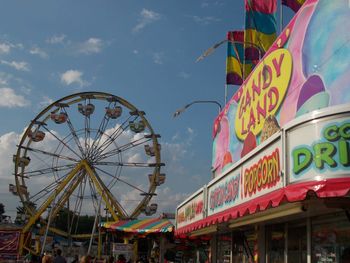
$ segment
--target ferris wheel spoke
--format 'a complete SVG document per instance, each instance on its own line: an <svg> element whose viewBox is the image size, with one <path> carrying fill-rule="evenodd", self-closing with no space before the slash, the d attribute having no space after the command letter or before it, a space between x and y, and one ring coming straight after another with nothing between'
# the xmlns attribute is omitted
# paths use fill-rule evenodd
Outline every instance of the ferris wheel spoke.
<svg viewBox="0 0 350 263"><path fill-rule="evenodd" d="M94 151L94 155L97 156L98 156L103 152L126 130L129 126L129 122L128 122L132 116L129 116L113 133L109 136L107 136L107 138L100 146L95 148ZM136 120L136 117L135 118Z"/></svg>
<svg viewBox="0 0 350 263"><path fill-rule="evenodd" d="M66 160L74 161L75 162L79 162L79 160L66 156L42 150L33 148L31 147L27 147L25 146L21 145L17 147L30 151L47 155L55 157Z"/></svg>
<svg viewBox="0 0 350 263"><path fill-rule="evenodd" d="M122 217L127 218L128 214L127 212L121 205L113 195L110 191L110 190L103 182L100 177L97 173L95 169L90 167L87 167L87 171L94 184L96 184L96 187L98 187L99 193L100 195L104 200L107 206L111 209L110 212L115 215L115 211L118 211L119 215L118 218L121 214Z"/></svg>
<svg viewBox="0 0 350 263"><path fill-rule="evenodd" d="M100 143L102 136L104 133L106 129L110 118L105 114L101 122L97 131L89 152L89 156L93 156L92 155L96 146Z"/></svg>
<svg viewBox="0 0 350 263"><path fill-rule="evenodd" d="M28 171L27 172L25 171L24 170L23 175L30 177L41 175L49 174L50 173L62 171L69 170L75 166L75 164L66 164L68 165L64 165L53 167L41 169Z"/></svg>
<svg viewBox="0 0 350 263"><path fill-rule="evenodd" d="M79 172L76 177L75 176L69 184L68 184L63 193L56 202L55 207L52 213L54 213L51 215L55 216L64 205L67 201L69 197L70 197L77 187L81 182L84 177L84 173L83 172Z"/></svg>
<svg viewBox="0 0 350 263"><path fill-rule="evenodd" d="M72 152L80 159L81 159L81 156L75 151L66 143L55 134L46 127L45 126L41 126L48 132L68 149Z"/></svg>
<svg viewBox="0 0 350 263"><path fill-rule="evenodd" d="M88 180L91 192L91 198L95 213L96 215L98 212L98 207L97 192L94 184L92 180L93 179L89 177ZM95 203L96 201L96 205Z"/></svg>
<svg viewBox="0 0 350 263"><path fill-rule="evenodd" d="M29 201L35 203L47 195L51 193L51 191L55 189L58 185L58 182L56 181L54 181L47 186L42 189L38 192L30 196Z"/></svg>
<svg viewBox="0 0 350 263"><path fill-rule="evenodd" d="M130 142L110 151L99 155L99 157L95 160L98 161L99 161L107 158L120 153L128 150L145 143L151 140L152 139L148 138L143 137L143 138L138 139Z"/></svg>
<svg viewBox="0 0 350 263"><path fill-rule="evenodd" d="M78 211L78 213L76 213L76 220L75 229L74 233L76 234L77 232L79 220L82 208L83 198L85 191L88 178L86 175L83 179L82 183L79 186L78 192L80 193L76 200L75 210L73 211ZM72 233L72 231L74 220L75 213L73 213L73 217L70 228L70 233Z"/></svg>
<svg viewBox="0 0 350 263"><path fill-rule="evenodd" d="M127 181L117 177L110 173L100 168L96 167L95 168L95 169L115 179L116 180L121 182L129 186L130 187L135 189L139 191L144 194L148 194L149 193L145 191L136 186L135 186L132 184L128 182Z"/></svg>
<svg viewBox="0 0 350 263"><path fill-rule="evenodd" d="M85 114L85 122L84 120L85 127L84 131L85 137L84 139L85 143L85 152L88 153L90 149L90 145L89 147L90 141L90 115ZM86 99L85 101L85 108L86 106Z"/></svg>
<svg viewBox="0 0 350 263"><path fill-rule="evenodd" d="M100 162L94 162L94 165L114 166L118 166L135 167L142 167L140 168L149 167L157 167L164 166L164 163L145 163L127 162L116 162L102 161Z"/></svg>
<svg viewBox="0 0 350 263"><path fill-rule="evenodd" d="M63 111L66 113L67 117L67 121L66 121L70 130L71 133L77 146L79 149L83 157L85 158L85 154L81 144L78 136L75 129L74 129L73 125L65 108L63 108Z"/></svg>

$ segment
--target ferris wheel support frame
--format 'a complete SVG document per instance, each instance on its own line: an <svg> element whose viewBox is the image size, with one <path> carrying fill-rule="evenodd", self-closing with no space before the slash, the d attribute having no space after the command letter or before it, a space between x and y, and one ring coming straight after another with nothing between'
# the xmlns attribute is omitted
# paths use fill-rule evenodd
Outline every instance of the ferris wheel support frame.
<svg viewBox="0 0 350 263"><path fill-rule="evenodd" d="M60 193L73 179L76 174L83 170L89 176L96 187L99 194L105 203L109 212L113 217L115 221L119 220L119 216L115 212L122 213L122 211L111 194L109 192L107 187L96 177L94 172L86 160L81 160L76 166L69 174L60 184L58 188L48 197L46 201L41 207L29 220L27 224L23 227L20 239L20 254L24 253L23 252L24 244L24 235L29 232L30 229L40 217L44 212L52 203L55 199ZM79 184L83 177L82 174L69 188L61 197L54 211L50 212L50 215L54 217L58 213L60 209L65 203L71 194L76 188ZM51 231L50 225L46 227ZM78 237L82 237L82 235L75 235ZM73 234L72 237L76 237ZM111 203L114 204L112 207Z"/></svg>

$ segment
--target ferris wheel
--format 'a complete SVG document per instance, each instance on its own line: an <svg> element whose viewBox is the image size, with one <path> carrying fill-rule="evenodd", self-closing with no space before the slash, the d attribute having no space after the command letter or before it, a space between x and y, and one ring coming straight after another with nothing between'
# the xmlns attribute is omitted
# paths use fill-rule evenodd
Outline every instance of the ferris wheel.
<svg viewBox="0 0 350 263"><path fill-rule="evenodd" d="M53 103L43 110L30 122L21 139L13 159L15 166L14 172L16 185L15 190L19 196L27 214L28 219L23 231L28 231L39 220L49 225L53 218L64 208L72 212L67 232L59 232L64 235L73 235L80 216L101 214L106 211L115 220L135 219L142 212L148 215L154 214L157 208L157 204L149 204L157 187L164 183L165 175L160 172L162 166L160 152L161 148L158 142L159 135L155 133L146 118L144 113L122 98L110 94L99 92L85 92L71 95L63 98Z"/></svg>

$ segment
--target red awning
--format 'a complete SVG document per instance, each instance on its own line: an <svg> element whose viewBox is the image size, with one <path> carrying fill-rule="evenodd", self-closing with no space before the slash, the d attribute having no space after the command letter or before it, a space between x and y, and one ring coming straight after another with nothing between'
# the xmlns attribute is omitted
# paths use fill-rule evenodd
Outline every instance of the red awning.
<svg viewBox="0 0 350 263"><path fill-rule="evenodd" d="M327 179L326 180L306 182L294 184L291 184L283 188L254 199L247 202L210 216L188 225L175 230L175 235L179 236L206 227L231 220L246 215L253 214L259 211L263 211L271 207L276 207L287 202L292 202L301 201L306 198L308 193L315 193L317 197L321 198L332 197L341 197L347 195L350 191L350 178Z"/></svg>

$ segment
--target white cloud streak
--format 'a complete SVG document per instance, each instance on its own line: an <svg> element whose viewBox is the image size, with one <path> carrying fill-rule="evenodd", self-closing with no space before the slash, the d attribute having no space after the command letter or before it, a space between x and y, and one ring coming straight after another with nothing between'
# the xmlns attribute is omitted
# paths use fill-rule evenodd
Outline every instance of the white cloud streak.
<svg viewBox="0 0 350 263"><path fill-rule="evenodd" d="M46 42L50 44L63 44L66 37L66 35L62 34L58 36L56 35L55 35L47 39Z"/></svg>
<svg viewBox="0 0 350 263"><path fill-rule="evenodd" d="M11 47L11 45L4 43L0 43L0 54L6 54L10 53Z"/></svg>
<svg viewBox="0 0 350 263"><path fill-rule="evenodd" d="M38 47L34 47L30 50L30 54L35 55L37 55L42 58L45 59L49 57L47 53L43 50Z"/></svg>
<svg viewBox="0 0 350 263"><path fill-rule="evenodd" d="M30 103L29 101L25 99L25 97L21 95L17 95L13 89L8 87L6 88L0 88L0 107L14 108L15 107L25 107L30 105Z"/></svg>
<svg viewBox="0 0 350 263"><path fill-rule="evenodd" d="M104 45L103 41L101 39L97 38L89 38L88 40L78 45L78 53L88 54L99 53L101 52Z"/></svg>
<svg viewBox="0 0 350 263"><path fill-rule="evenodd" d="M207 25L217 22L221 21L221 20L215 17L209 16L204 17L194 16L190 16L193 20L195 22L200 25Z"/></svg>
<svg viewBox="0 0 350 263"><path fill-rule="evenodd" d="M155 52L153 55L153 61L154 63L159 65L163 64L163 58L164 56L162 52Z"/></svg>
<svg viewBox="0 0 350 263"><path fill-rule="evenodd" d="M180 72L178 75L179 77L185 79L189 79L190 78L190 74L189 74L185 72Z"/></svg>
<svg viewBox="0 0 350 263"><path fill-rule="evenodd" d="M152 23L161 19L161 15L151 10L146 9L142 9L142 10L140 13L139 19L138 20L138 24L134 27L132 31L135 33L140 31L141 30L146 26Z"/></svg>
<svg viewBox="0 0 350 263"><path fill-rule="evenodd" d="M1 64L3 64L11 67L17 69L15 70L24 71L29 71L29 65L28 63L23 61L19 62L13 61L10 62L5 60L1 60Z"/></svg>
<svg viewBox="0 0 350 263"><path fill-rule="evenodd" d="M83 73L83 72L76 70L69 70L61 74L61 82L65 84L66 85L70 85L75 83L81 86L82 87L88 85L88 82L87 82L82 79Z"/></svg>

